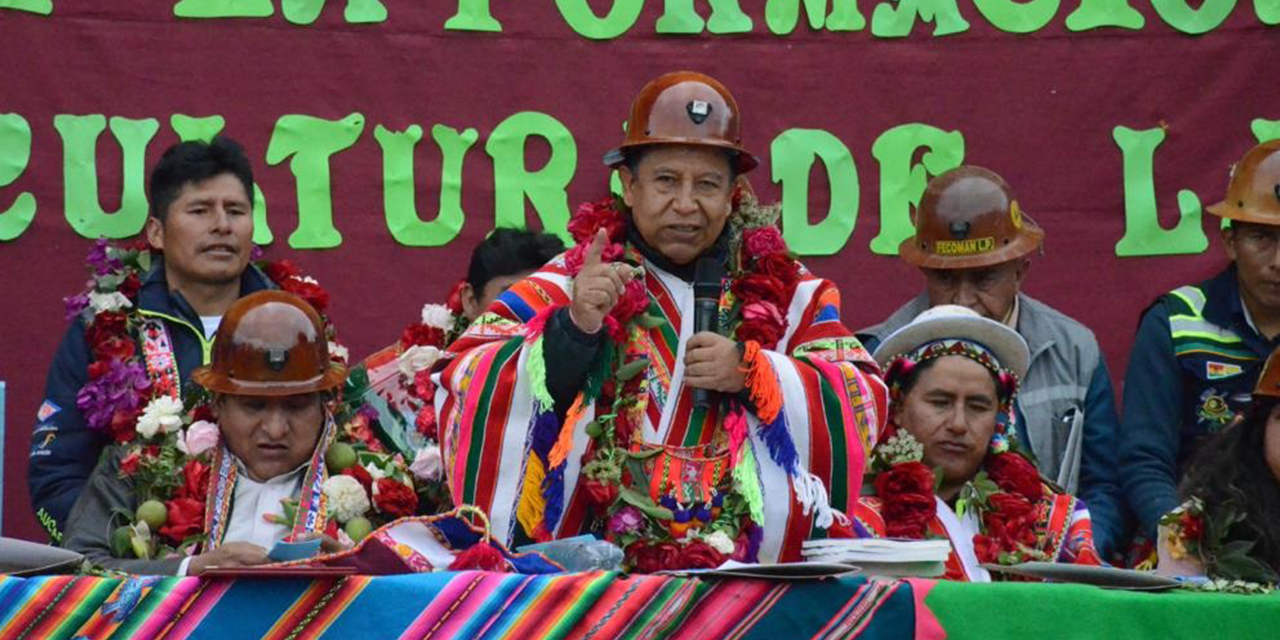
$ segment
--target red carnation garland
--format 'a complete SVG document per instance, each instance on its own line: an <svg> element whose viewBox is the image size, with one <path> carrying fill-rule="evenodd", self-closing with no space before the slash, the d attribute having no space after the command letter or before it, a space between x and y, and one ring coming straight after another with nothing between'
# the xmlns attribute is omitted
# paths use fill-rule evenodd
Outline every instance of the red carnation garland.
<svg viewBox="0 0 1280 640"><path fill-rule="evenodd" d="M704 539L677 540L669 527L619 500L621 486L630 484L629 473L617 465L617 452L630 450L636 443L648 393L646 376L633 371L626 378L616 377L618 372L645 356L644 346L634 343L632 323L648 309L649 297L642 278L631 279L623 296L603 321L611 341L623 351L618 368L602 383L596 406L610 407L611 422L593 439L584 458L582 487L594 512L609 522L609 537L623 545L627 562L638 571L648 573L666 569L716 567L730 557L753 561L759 545L759 528L754 526L745 512L733 518L734 526L724 531L711 527L712 516L702 531ZM743 193L735 191L729 255L730 288L721 304L732 308L733 336L758 357L743 359L754 370L768 367L761 349L775 349L787 331L786 310L803 273L765 210L748 213L740 205ZM565 269L572 278L582 270L586 251L600 229L604 229L609 242L602 251L602 260L644 263L637 250L626 245L627 220L621 206L612 197L579 206L567 227L577 244L564 255ZM780 405L780 393L773 375L767 375L751 391L758 407ZM716 540L736 546L733 554L724 553L707 542L709 532L730 537ZM777 410L760 414L766 424L776 417ZM658 533L651 535L640 533L647 529ZM668 505L674 511L685 511Z"/></svg>

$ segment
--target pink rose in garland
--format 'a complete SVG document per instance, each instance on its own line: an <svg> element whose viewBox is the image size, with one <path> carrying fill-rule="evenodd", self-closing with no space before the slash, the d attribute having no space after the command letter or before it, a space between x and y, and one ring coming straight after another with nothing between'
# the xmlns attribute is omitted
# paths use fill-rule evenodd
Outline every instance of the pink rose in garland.
<svg viewBox="0 0 1280 640"><path fill-rule="evenodd" d="M748 253L752 256L758 257L776 253L784 253L788 250L786 244L777 228L772 226L765 226L747 230L742 234Z"/></svg>

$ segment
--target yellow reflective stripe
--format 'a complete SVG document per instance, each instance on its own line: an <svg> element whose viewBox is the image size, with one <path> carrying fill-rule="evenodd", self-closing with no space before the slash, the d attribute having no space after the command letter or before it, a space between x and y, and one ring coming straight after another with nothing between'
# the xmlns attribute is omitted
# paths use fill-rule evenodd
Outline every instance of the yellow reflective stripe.
<svg viewBox="0 0 1280 640"><path fill-rule="evenodd" d="M1243 340L1237 337L1218 335L1199 332L1175 332L1172 335L1175 340L1182 339L1197 338L1221 344L1232 344L1243 343Z"/></svg>
<svg viewBox="0 0 1280 640"><path fill-rule="evenodd" d="M1217 342L1243 342L1243 338L1233 331L1202 320L1190 320L1178 318L1170 318L1171 334L1173 338L1198 337L1207 339Z"/></svg>
<svg viewBox="0 0 1280 640"><path fill-rule="evenodd" d="M1179 298L1190 308L1191 312L1195 318L1203 318L1203 310L1207 301L1203 293L1198 287L1192 286L1184 286L1170 292L1170 294Z"/></svg>
<svg viewBox="0 0 1280 640"><path fill-rule="evenodd" d="M163 319L186 327L192 331L197 337L201 344L202 352L202 365L210 365L213 345L213 340L206 340L202 329L198 329L184 319L149 310L139 309L139 314Z"/></svg>

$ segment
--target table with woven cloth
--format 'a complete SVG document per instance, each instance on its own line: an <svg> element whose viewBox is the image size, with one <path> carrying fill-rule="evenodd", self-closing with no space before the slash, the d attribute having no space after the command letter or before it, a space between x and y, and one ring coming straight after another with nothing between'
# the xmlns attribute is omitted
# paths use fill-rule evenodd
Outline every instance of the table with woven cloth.
<svg viewBox="0 0 1280 640"><path fill-rule="evenodd" d="M1280 626L1280 594L1240 595L1178 591L1155 593L1105 590L1090 586L1031 583L968 584L915 580L893 582L847 577L811 581L633 576L604 572L533 576L466 571L379 577L357 576L316 579L109 578L58 576L23 578L0 576L0 639L177 640L187 639L510 638L596 639L611 638L758 638L770 640L843 638L940 640L1058 638L1270 638Z"/></svg>
<svg viewBox="0 0 1280 640"><path fill-rule="evenodd" d="M846 577L812 581L631 576L603 572L533 576L468 571L378 577L356 576L316 579L111 578L58 576L30 578L0 577L0 637L5 639L173 640L207 638L227 639L502 638L764 638L909 638L916 634L916 593L908 582L876 582Z"/></svg>

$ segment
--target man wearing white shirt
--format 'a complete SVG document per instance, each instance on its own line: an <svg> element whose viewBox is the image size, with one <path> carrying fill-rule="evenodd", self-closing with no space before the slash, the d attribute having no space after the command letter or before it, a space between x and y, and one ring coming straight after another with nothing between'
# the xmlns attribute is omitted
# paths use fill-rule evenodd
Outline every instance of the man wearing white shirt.
<svg viewBox="0 0 1280 640"><path fill-rule="evenodd" d="M105 567L133 573L195 575L211 567L241 567L268 563L268 548L293 534L320 535L326 519L321 500L319 510L308 514L307 488L320 485L326 476L323 455L332 436L332 420L326 407L329 392L346 380L345 366L331 362L321 320L315 310L294 295L278 291L263 291L243 297L230 307L218 331L210 365L196 370L191 379L215 395L212 405L220 436L207 454L210 458L203 532L207 537L195 555L151 560L114 557L110 535L119 525L117 512L137 512L139 501L132 477L121 471L121 453L111 452L94 472L70 515L66 545ZM282 518L266 518L281 513L281 500L299 499L298 515L292 526ZM216 496L229 494L232 499L221 505ZM179 464L190 456L179 453ZM332 540L325 539L326 547L336 546Z"/></svg>

